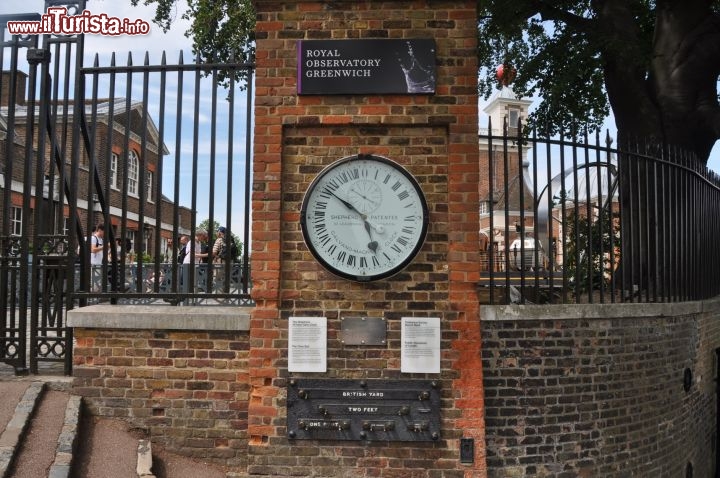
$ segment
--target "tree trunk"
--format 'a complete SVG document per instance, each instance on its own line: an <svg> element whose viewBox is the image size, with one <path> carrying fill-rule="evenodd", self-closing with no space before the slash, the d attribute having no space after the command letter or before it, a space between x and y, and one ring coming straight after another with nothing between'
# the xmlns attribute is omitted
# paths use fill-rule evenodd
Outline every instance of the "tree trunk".
<svg viewBox="0 0 720 478"><path fill-rule="evenodd" d="M694 240L695 190L689 170L703 168L715 143L720 136L720 110L717 98L717 82L720 71L720 17L711 12L707 3L679 4L667 1L657 1L657 19L651 55L647 65L638 59L644 56L631 46L640 44L631 2L608 0L600 14L607 35L615 35L616 41L608 43L604 52L606 87L617 125L619 149L628 152L619 157L619 192L621 208L621 262L616 275L627 298L643 294L639 300L664 300L669 297L688 297L692 292L692 273ZM660 159L684 167L675 167L649 158Z"/></svg>

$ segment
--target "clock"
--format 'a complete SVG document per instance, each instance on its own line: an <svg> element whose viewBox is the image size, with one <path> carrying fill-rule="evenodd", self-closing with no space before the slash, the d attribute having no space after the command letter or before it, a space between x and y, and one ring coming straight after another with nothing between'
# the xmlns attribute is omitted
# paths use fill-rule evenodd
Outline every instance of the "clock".
<svg viewBox="0 0 720 478"><path fill-rule="evenodd" d="M301 225L303 237L310 251L318 262L329 271L342 278L362 282L374 281L390 277L402 270L412 261L424 243L428 226L428 209L426 200L416 179L404 168L390 159L374 155L358 155L341 159L324 168L310 185L303 200L301 211Z"/></svg>

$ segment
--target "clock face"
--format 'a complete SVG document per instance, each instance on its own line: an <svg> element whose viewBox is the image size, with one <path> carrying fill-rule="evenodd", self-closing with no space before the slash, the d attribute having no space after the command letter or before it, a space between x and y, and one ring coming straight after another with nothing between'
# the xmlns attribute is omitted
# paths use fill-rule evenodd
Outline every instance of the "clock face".
<svg viewBox="0 0 720 478"><path fill-rule="evenodd" d="M306 244L313 255L329 271L343 278L364 282L390 277L407 266L423 245L428 225L428 210L426 200L417 182L408 171L389 159L371 155L359 155L342 159L325 168L311 184L304 198L301 211L301 227Z"/></svg>

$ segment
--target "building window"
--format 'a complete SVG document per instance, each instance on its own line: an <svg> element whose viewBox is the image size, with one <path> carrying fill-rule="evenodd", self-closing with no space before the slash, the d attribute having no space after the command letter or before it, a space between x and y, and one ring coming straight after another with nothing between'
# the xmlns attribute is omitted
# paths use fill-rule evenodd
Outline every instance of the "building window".
<svg viewBox="0 0 720 478"><path fill-rule="evenodd" d="M147 201L152 203L153 201L154 203L153 190L153 185L154 175L152 171L147 171L146 175L147 197Z"/></svg>
<svg viewBox="0 0 720 478"><path fill-rule="evenodd" d="M11 226L10 228L12 236L13 235L19 236L22 235L22 208L18 207L11 207Z"/></svg>
<svg viewBox="0 0 720 478"><path fill-rule="evenodd" d="M152 237L152 230L147 226L146 225L143 229L143 245L144 253L149 255L151 252L150 242Z"/></svg>
<svg viewBox="0 0 720 478"><path fill-rule="evenodd" d="M118 173L117 175L118 167L118 155L113 152L111 156L110 169L110 187L115 190L119 189L118 186Z"/></svg>
<svg viewBox="0 0 720 478"><path fill-rule="evenodd" d="M518 109L510 108L508 112L508 119L511 127L517 127L520 115L520 111Z"/></svg>
<svg viewBox="0 0 720 478"><path fill-rule="evenodd" d="M52 201L59 201L60 196L61 192L61 184L59 176L46 174L45 173L43 183L43 199L50 199L50 195L52 191Z"/></svg>
<svg viewBox="0 0 720 478"><path fill-rule="evenodd" d="M128 162L128 194L135 196L139 195L138 194L138 183L139 165L139 161L137 155L134 151L131 151L129 155Z"/></svg>
<svg viewBox="0 0 720 478"><path fill-rule="evenodd" d="M509 134L518 134L518 126L520 119L520 110L516 108L509 108L508 111L508 130Z"/></svg>
<svg viewBox="0 0 720 478"><path fill-rule="evenodd" d="M489 202L487 201L481 201L480 204L479 214L481 215L485 215L489 214Z"/></svg>

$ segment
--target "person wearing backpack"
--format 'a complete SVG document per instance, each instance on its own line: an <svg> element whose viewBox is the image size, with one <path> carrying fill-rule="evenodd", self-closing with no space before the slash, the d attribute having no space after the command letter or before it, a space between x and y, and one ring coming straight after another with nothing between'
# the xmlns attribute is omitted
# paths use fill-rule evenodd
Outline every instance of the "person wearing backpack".
<svg viewBox="0 0 720 478"><path fill-rule="evenodd" d="M234 262L238 255L238 248L235 239L231 236L226 236L226 228L222 226L218 228L218 236L213 246L213 263L217 263Z"/></svg>
<svg viewBox="0 0 720 478"><path fill-rule="evenodd" d="M218 266L213 267L214 271L214 283L216 288L220 288L223 286L219 285L223 282L224 272L225 268L221 266L226 262L228 251L226 237L226 228L222 226L217 229L217 237L213 245L212 250L213 264Z"/></svg>
<svg viewBox="0 0 720 478"><path fill-rule="evenodd" d="M213 245L212 251L213 259L213 264L220 264L224 263L227 256L227 251L225 235L226 233L226 228L222 226L218 228L217 237Z"/></svg>

